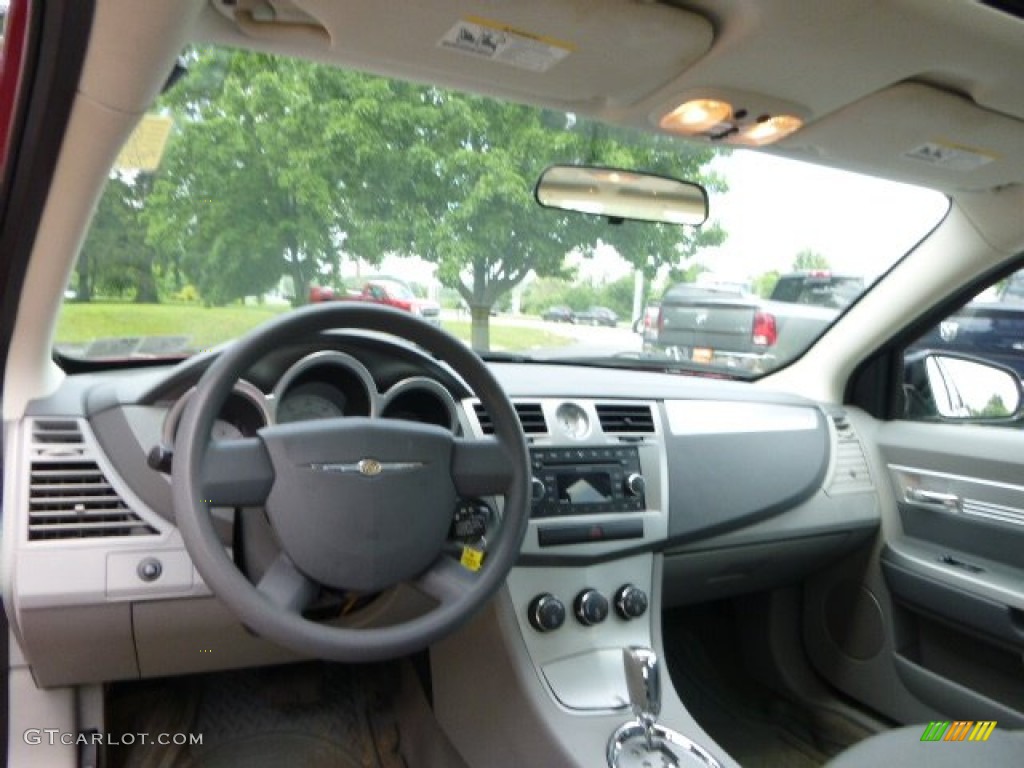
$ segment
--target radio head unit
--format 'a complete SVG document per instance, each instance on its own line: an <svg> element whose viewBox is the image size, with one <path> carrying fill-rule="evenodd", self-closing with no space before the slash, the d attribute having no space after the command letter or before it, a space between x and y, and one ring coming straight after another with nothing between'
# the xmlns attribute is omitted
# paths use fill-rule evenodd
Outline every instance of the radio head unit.
<svg viewBox="0 0 1024 768"><path fill-rule="evenodd" d="M531 447L533 500L532 517L536 518L590 514L642 512L645 508L645 483L641 471L638 448L634 446L608 446L566 448L544 447Z"/></svg>

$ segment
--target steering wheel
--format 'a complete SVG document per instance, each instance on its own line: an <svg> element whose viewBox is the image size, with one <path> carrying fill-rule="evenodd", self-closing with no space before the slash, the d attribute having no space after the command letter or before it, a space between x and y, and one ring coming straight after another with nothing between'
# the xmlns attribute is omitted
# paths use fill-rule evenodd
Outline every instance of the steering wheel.
<svg viewBox="0 0 1024 768"><path fill-rule="evenodd" d="M179 425L172 474L174 507L178 526L192 560L211 590L253 631L281 645L317 657L354 663L400 657L423 648L458 628L501 586L518 555L529 519L529 459L524 436L514 408L482 360L459 340L410 314L391 308L360 304L333 303L298 309L257 328L226 349L202 376ZM298 339L336 327L381 332L413 341L445 362L468 383L492 419L495 437L482 440L459 438L441 427L410 422L353 417L267 426L253 438L211 441L211 429L236 380L263 356ZM307 620L301 613L323 587L369 595L405 583L436 599L437 607L403 623L367 628L338 627ZM208 510L215 506L263 506L281 551L256 585L239 571L217 534ZM473 574L444 551L458 497L503 495L504 505L498 536L490 538L483 568Z"/></svg>

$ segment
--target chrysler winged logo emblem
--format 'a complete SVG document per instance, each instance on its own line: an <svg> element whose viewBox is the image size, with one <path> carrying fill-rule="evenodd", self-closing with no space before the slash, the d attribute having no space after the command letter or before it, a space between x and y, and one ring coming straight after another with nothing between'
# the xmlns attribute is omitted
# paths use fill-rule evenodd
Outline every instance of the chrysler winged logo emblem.
<svg viewBox="0 0 1024 768"><path fill-rule="evenodd" d="M380 474L383 468L380 462L371 458L367 458L358 462L357 466L360 473L365 476L375 476Z"/></svg>
<svg viewBox="0 0 1024 768"><path fill-rule="evenodd" d="M305 466L311 470L339 474L359 474L366 477L375 477L387 472L407 471L424 466L424 462L382 462L373 458L364 458L357 462L351 463L310 463Z"/></svg>

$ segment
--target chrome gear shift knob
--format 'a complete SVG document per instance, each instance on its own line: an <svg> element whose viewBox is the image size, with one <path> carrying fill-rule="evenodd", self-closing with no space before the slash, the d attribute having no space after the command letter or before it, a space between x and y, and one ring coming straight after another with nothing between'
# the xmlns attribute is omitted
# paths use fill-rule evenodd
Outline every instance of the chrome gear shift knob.
<svg viewBox="0 0 1024 768"><path fill-rule="evenodd" d="M630 646L623 649L623 657L627 689L633 713L644 728L649 748L653 748L653 727L661 710L661 692L658 656L652 649L640 646Z"/></svg>
<svg viewBox="0 0 1024 768"><path fill-rule="evenodd" d="M623 649L623 662L630 705L636 719L624 723L610 737L606 751L608 768L685 768L690 765L702 768L722 768L721 763L705 749L680 733L656 723L661 711L662 695L657 654L649 647L631 646Z"/></svg>

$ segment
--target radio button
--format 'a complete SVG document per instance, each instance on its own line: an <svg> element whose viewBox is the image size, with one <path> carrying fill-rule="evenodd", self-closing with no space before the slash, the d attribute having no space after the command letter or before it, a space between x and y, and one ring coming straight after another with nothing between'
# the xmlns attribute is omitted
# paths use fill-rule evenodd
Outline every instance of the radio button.
<svg viewBox="0 0 1024 768"><path fill-rule="evenodd" d="M538 502L544 499L547 493L547 490L543 482L538 477L531 477L531 497L534 502Z"/></svg>

